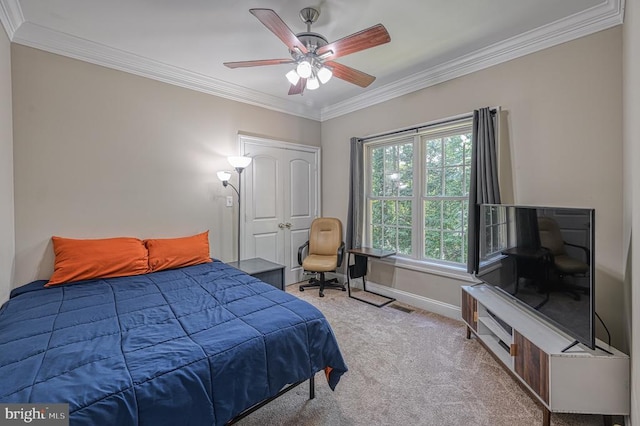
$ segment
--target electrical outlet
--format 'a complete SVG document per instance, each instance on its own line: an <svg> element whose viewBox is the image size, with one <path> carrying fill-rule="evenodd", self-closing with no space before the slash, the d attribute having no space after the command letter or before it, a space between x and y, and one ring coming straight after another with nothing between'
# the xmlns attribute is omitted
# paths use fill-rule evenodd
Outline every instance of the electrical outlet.
<svg viewBox="0 0 640 426"><path fill-rule="evenodd" d="M233 205L233 197L231 196L227 196L226 199L226 207L232 207Z"/></svg>

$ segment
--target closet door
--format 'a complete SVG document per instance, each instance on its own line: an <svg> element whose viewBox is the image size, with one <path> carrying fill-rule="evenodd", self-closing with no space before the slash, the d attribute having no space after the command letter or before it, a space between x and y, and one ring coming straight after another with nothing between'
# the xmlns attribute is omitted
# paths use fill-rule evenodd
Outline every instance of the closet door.
<svg viewBox="0 0 640 426"><path fill-rule="evenodd" d="M300 281L302 272L297 260L298 247L306 242L311 222L319 213L319 148L241 136L242 152L254 159L245 172L247 177L243 180L243 210L241 214L243 220L242 231L242 258L259 257L285 265L285 285Z"/></svg>

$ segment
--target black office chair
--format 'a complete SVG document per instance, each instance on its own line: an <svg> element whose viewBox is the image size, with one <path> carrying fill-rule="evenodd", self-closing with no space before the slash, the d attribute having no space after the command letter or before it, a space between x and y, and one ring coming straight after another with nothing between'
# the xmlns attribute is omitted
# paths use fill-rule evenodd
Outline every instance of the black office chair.
<svg viewBox="0 0 640 426"><path fill-rule="evenodd" d="M317 218L312 222L309 234L309 240L303 245L299 247L298 254L298 263L302 266L305 271L319 274L320 279L314 278L310 279L307 284L300 285L299 290L304 292L304 288L319 287L319 296L324 298L324 288L338 288L346 292L345 284L340 284L337 279L325 280L325 273L335 271L343 262L345 244L342 240L342 225L339 219L333 218ZM308 247L307 254L303 261L303 251Z"/></svg>
<svg viewBox="0 0 640 426"><path fill-rule="evenodd" d="M541 246L545 248L549 251L548 255L551 273L554 272L558 279L557 286L549 290L558 290L567 292L573 295L576 300L580 300L580 293L588 294L588 287L580 286L571 283L565 278L572 277L587 277L590 270L590 253L587 247L569 243L564 240L557 222L553 219L549 217L538 217L538 224ZM569 255L566 248L567 246L574 247L584 252L586 262Z"/></svg>

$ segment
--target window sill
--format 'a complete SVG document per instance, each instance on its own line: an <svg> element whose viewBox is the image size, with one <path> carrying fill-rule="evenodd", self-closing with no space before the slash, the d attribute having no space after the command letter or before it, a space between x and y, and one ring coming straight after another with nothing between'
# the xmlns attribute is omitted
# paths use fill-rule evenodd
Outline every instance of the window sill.
<svg viewBox="0 0 640 426"><path fill-rule="evenodd" d="M460 267L447 266L443 265L439 265L432 263L410 259L403 258L398 256L390 256L380 259L376 259L376 261L382 263L401 268L429 274L437 275L462 281L473 283L479 283L480 281Z"/></svg>

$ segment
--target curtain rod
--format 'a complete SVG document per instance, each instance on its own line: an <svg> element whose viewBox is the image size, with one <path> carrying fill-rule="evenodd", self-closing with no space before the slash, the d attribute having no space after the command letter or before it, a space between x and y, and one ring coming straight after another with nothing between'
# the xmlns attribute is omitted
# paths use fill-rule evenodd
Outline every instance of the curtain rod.
<svg viewBox="0 0 640 426"><path fill-rule="evenodd" d="M416 126L409 127L396 130L373 135L362 138L358 138L358 142L365 142L369 140L387 137L399 134L411 132L418 132L423 129L434 126L439 125L445 124L466 119L473 117L473 113L467 113L427 123ZM497 113L498 107L490 108L490 112L493 114Z"/></svg>

